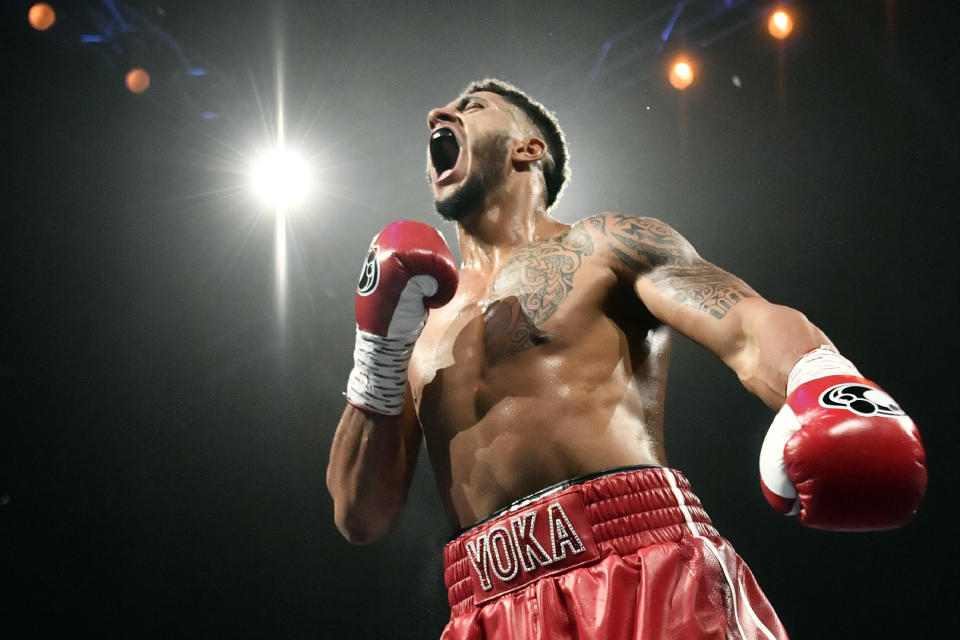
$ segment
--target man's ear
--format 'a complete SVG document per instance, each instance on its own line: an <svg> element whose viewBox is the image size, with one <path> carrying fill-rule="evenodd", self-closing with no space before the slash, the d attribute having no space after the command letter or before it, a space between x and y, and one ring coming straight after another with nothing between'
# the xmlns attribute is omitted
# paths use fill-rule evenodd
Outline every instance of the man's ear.
<svg viewBox="0 0 960 640"><path fill-rule="evenodd" d="M537 137L528 137L515 145L512 151L511 160L516 163L533 163L544 159L547 150L545 141Z"/></svg>

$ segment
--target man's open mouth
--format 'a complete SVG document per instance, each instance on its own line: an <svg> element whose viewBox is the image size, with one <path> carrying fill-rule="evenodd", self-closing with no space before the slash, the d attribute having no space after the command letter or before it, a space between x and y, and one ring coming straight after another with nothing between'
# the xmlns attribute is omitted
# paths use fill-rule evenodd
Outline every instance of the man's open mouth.
<svg viewBox="0 0 960 640"><path fill-rule="evenodd" d="M438 181L443 179L447 173L456 166L460 153L460 147L452 130L448 128L441 128L431 134L429 146L431 161Z"/></svg>

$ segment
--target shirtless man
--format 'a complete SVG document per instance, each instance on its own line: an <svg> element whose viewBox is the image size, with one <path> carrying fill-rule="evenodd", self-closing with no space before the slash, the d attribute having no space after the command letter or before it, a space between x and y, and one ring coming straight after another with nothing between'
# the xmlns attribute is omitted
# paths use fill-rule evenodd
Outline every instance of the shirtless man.
<svg viewBox="0 0 960 640"><path fill-rule="evenodd" d="M741 280L703 259L683 237L660 220L607 213L567 225L549 216L567 177L565 142L553 115L510 84L487 79L469 86L458 99L429 113L428 175L440 215L456 222L463 263L458 271L440 234L422 223L395 222L375 238L362 273L356 305L358 336L345 409L333 440L327 478L338 528L349 541L363 545L385 536L403 509L421 442L425 442L449 523L460 534L443 549L451 616L442 638L786 638L786 633L746 565L712 526L682 473L666 467L663 433L664 392L673 330L691 338L721 358L750 390L777 412L761 452L762 489L773 506L811 526L845 531L897 527L911 518L926 487L924 455L915 426L890 398L835 351L828 338L798 311L766 301Z"/></svg>

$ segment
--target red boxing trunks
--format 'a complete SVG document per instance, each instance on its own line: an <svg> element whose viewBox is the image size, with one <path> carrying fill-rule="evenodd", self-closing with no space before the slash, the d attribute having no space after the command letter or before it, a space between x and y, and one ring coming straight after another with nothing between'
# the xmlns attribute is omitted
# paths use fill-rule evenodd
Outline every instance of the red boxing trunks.
<svg viewBox="0 0 960 640"><path fill-rule="evenodd" d="M648 467L611 470L551 487L515 503L464 532L444 548L444 567L451 617L440 640L520 639L639 640L749 639L780 640L788 636L746 564L717 532L683 474L667 468Z"/></svg>

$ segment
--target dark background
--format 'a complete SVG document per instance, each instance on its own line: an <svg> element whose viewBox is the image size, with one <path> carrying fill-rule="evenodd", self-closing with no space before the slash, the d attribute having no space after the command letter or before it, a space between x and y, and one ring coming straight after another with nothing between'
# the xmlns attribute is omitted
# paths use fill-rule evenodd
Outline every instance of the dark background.
<svg viewBox="0 0 960 640"><path fill-rule="evenodd" d="M797 3L798 29L784 45L771 40L758 19L700 49L687 17L655 54L630 57L646 17L670 2L378 3L332 2L129 2L148 21L114 44L79 44L76 30L99 2L57 2L60 20L48 33L35 32L24 21L28 2L6 1L2 5L0 245L0 635L13 638L92 632L118 637L437 638L448 615L438 554L448 534L424 459L399 528L372 547L350 547L335 530L323 473L351 362L353 286L369 238L386 222L403 216L436 224L453 240L455 229L436 218L424 180L425 114L474 79L493 74L520 85L556 111L571 144L574 178L554 215L567 222L604 210L659 216L684 233L704 256L741 276L768 298L803 310L867 376L880 382L917 421L928 449L929 493L915 521L899 531L852 535L807 530L769 510L758 489L756 459L771 413L723 365L691 343L678 339L666 403L669 463L685 471L718 526L748 562L794 638L940 638L957 629L955 474L958 172L957 9L953 2L872 1ZM289 294L281 315L274 280L274 219L248 191L245 174L251 159L275 134L278 68L282 68L287 139L312 157L318 183L309 204L289 215ZM692 46L700 66L697 82L681 95L666 84L663 70L671 51ZM125 91L122 76L135 63L151 71L153 85L139 97ZM163 30L207 75L194 78L148 22ZM603 42L614 42L608 64L596 64Z"/></svg>

